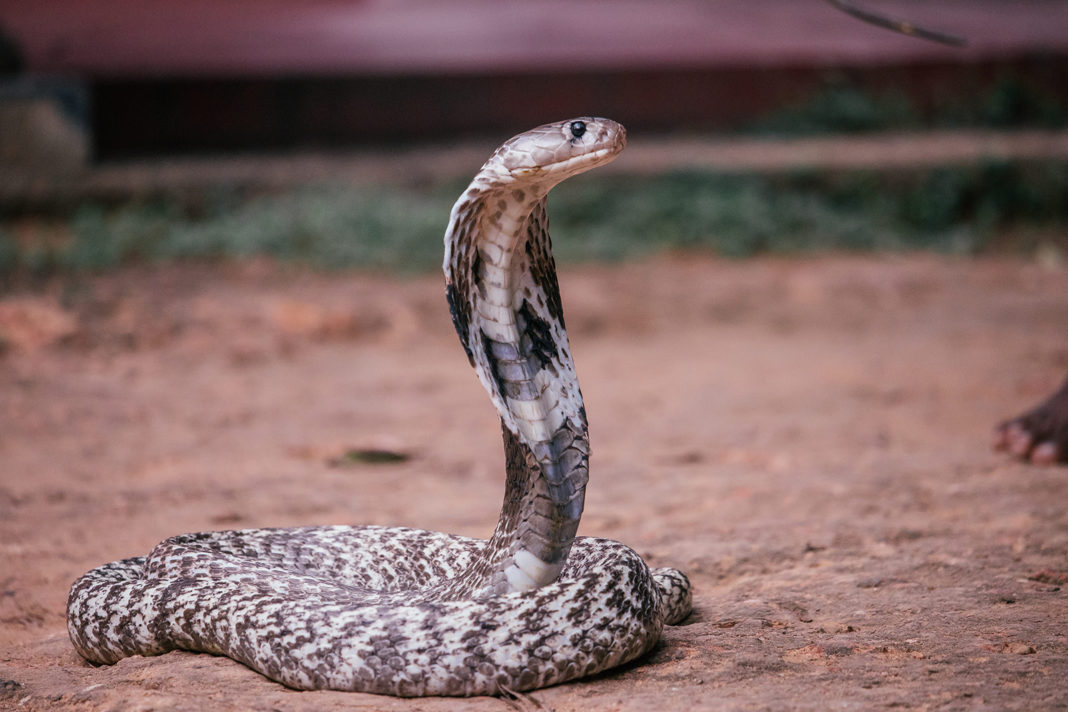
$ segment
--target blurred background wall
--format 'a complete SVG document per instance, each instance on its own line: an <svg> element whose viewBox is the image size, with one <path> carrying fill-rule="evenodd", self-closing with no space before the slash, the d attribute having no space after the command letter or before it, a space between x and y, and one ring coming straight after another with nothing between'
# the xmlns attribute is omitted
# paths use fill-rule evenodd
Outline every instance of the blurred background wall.
<svg viewBox="0 0 1068 712"><path fill-rule="evenodd" d="M966 48L945 47L866 25L817 0L655 0L504 2L497 0L144 0L7 0L0 4L0 157L9 162L37 161L55 167L87 160L176 153L335 147L485 134L508 135L538 123L579 114L609 115L636 131L802 130L811 112L836 111L839 131L919 125L1064 125L1062 107L1068 103L1068 3L1051 0L871 0L867 8L966 36Z"/></svg>

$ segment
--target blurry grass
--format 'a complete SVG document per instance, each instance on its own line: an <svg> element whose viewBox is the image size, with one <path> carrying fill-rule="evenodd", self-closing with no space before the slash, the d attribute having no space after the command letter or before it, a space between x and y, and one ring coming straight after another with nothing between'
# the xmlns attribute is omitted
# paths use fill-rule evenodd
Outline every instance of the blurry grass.
<svg viewBox="0 0 1068 712"><path fill-rule="evenodd" d="M295 189L277 194L248 196L218 188L203 196L157 197L115 204L95 200L83 203L67 215L27 215L0 223L0 272L18 272L36 276L74 271L99 271L134 261L180 259L225 259L265 256L324 268L357 267L395 271L422 271L442 258L442 236L452 202L464 186L457 184L454 191L441 188L423 192L396 190L370 190L336 186ZM65 239L56 240L55 233L65 234Z"/></svg>
<svg viewBox="0 0 1068 712"><path fill-rule="evenodd" d="M179 258L238 258L260 255L305 262L318 267L361 266L394 270L421 269L441 256L440 236L452 200L444 195L360 190L329 186L243 200L226 194L216 195L207 210L201 204L192 208L161 199L109 209L99 205L84 206L75 213L70 224L75 238L70 249L59 256L62 267L108 267L130 258L170 259Z"/></svg>
<svg viewBox="0 0 1068 712"><path fill-rule="evenodd" d="M821 88L793 104L785 106L739 129L744 134L786 136L826 134L852 134L882 131L970 128L1010 129L1029 128L1063 128L1068 122L1068 108L1059 97L1014 75L1004 74L988 91L956 97L933 97L930 106L920 108L902 91L876 92L858 85L838 73L831 73L825 79Z"/></svg>
<svg viewBox="0 0 1068 712"><path fill-rule="evenodd" d="M556 254L565 261L619 260L667 250L699 250L737 258L764 253L805 253L823 250L889 251L919 249L968 254L999 248L1032 249L1037 245L998 243L1000 236L1021 225L1039 226L1047 233L1068 235L1068 162L1022 164L993 162L980 165L905 172L850 171L841 173L801 172L770 176L694 172L647 176L586 176L569 182L553 193L549 207ZM443 233L451 205L466 184L457 182L425 189L370 190L338 186L298 189L273 195L246 196L221 190L194 199L158 198L115 204L87 202L66 216L23 216L0 221L0 278L105 270L130 262L181 259L229 259L263 255L322 268L354 268L417 273L440 265Z"/></svg>
<svg viewBox="0 0 1068 712"><path fill-rule="evenodd" d="M549 202L558 254L571 259L618 259L670 248L709 250L724 256L743 257L761 253L799 253L826 250L854 250L877 251L921 249L970 254L998 248L998 235L1013 226L1068 227L1068 164L1061 162L1021 165L997 162L966 168L944 168L912 173L857 171L841 173L795 173L778 176L724 175L685 172L652 179L637 177L576 181ZM1015 245L1010 247L1029 249L1035 245Z"/></svg>

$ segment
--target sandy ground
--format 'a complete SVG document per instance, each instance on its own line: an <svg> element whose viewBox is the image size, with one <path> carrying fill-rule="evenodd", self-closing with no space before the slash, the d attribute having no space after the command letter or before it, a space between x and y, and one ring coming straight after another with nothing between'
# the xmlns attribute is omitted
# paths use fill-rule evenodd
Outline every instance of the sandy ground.
<svg viewBox="0 0 1068 712"><path fill-rule="evenodd" d="M958 260L925 256L727 262L687 256L616 266L564 267L560 279L593 439L592 478L580 534L620 538L656 564L686 569L696 589L696 612L644 660L608 674L534 693L541 706L558 710L823 709L1058 709L1068 704L1068 469L1021 465L989 451L990 426L1051 392L1068 370L1068 273L1008 260ZM339 523L399 524L485 537L492 530L502 489L502 456L496 420L452 333L438 276L399 281L367 275L325 275L255 263L236 266L167 266L93 278L49 293L0 299L0 328L7 348L0 360L0 710L503 710L501 700L398 700L358 694L290 691L225 658L179 653L93 668L73 653L64 628L64 604L69 583L93 565L145 552L170 534L204 529ZM410 456L404 463L338 465L336 459L352 448L384 448Z"/></svg>

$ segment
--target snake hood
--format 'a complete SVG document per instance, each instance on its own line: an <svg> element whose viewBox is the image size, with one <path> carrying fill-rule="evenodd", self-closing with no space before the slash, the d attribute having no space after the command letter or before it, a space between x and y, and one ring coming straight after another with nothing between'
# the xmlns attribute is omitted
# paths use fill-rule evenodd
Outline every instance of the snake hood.
<svg viewBox="0 0 1068 712"><path fill-rule="evenodd" d="M625 128L612 120L591 117L546 124L508 140L490 157L454 207L445 239L446 290L454 325L472 366L501 416L508 464L505 501L498 527L489 545L491 566L477 594L490 595L536 588L555 581L568 556L583 508L589 453L586 416L568 343L549 236L545 203L548 190L564 179L613 160L626 144Z"/></svg>

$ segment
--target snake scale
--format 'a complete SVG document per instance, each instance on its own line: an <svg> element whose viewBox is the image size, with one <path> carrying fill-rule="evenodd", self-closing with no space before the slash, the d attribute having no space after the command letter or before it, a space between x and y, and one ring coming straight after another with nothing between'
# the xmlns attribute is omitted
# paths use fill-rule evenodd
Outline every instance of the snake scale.
<svg viewBox="0 0 1068 712"><path fill-rule="evenodd" d="M401 696L500 694L502 690L525 691L593 674L641 656L656 643L664 625L678 623L690 613L691 595L686 575L673 569L649 569L636 552L615 541L576 536L588 477L589 453L586 416L567 339L545 211L546 194L556 183L614 159L626 144L624 127L603 118L583 118L541 126L508 140L488 160L455 205L445 237L446 290L453 321L469 360L501 417L506 462L505 496L498 524L489 541L405 528L335 526L207 532L176 536L159 544L148 556L113 562L90 571L73 584L68 601L68 629L75 649L90 662L108 664L130 655L154 655L177 649L225 655L291 688L360 691Z"/></svg>

